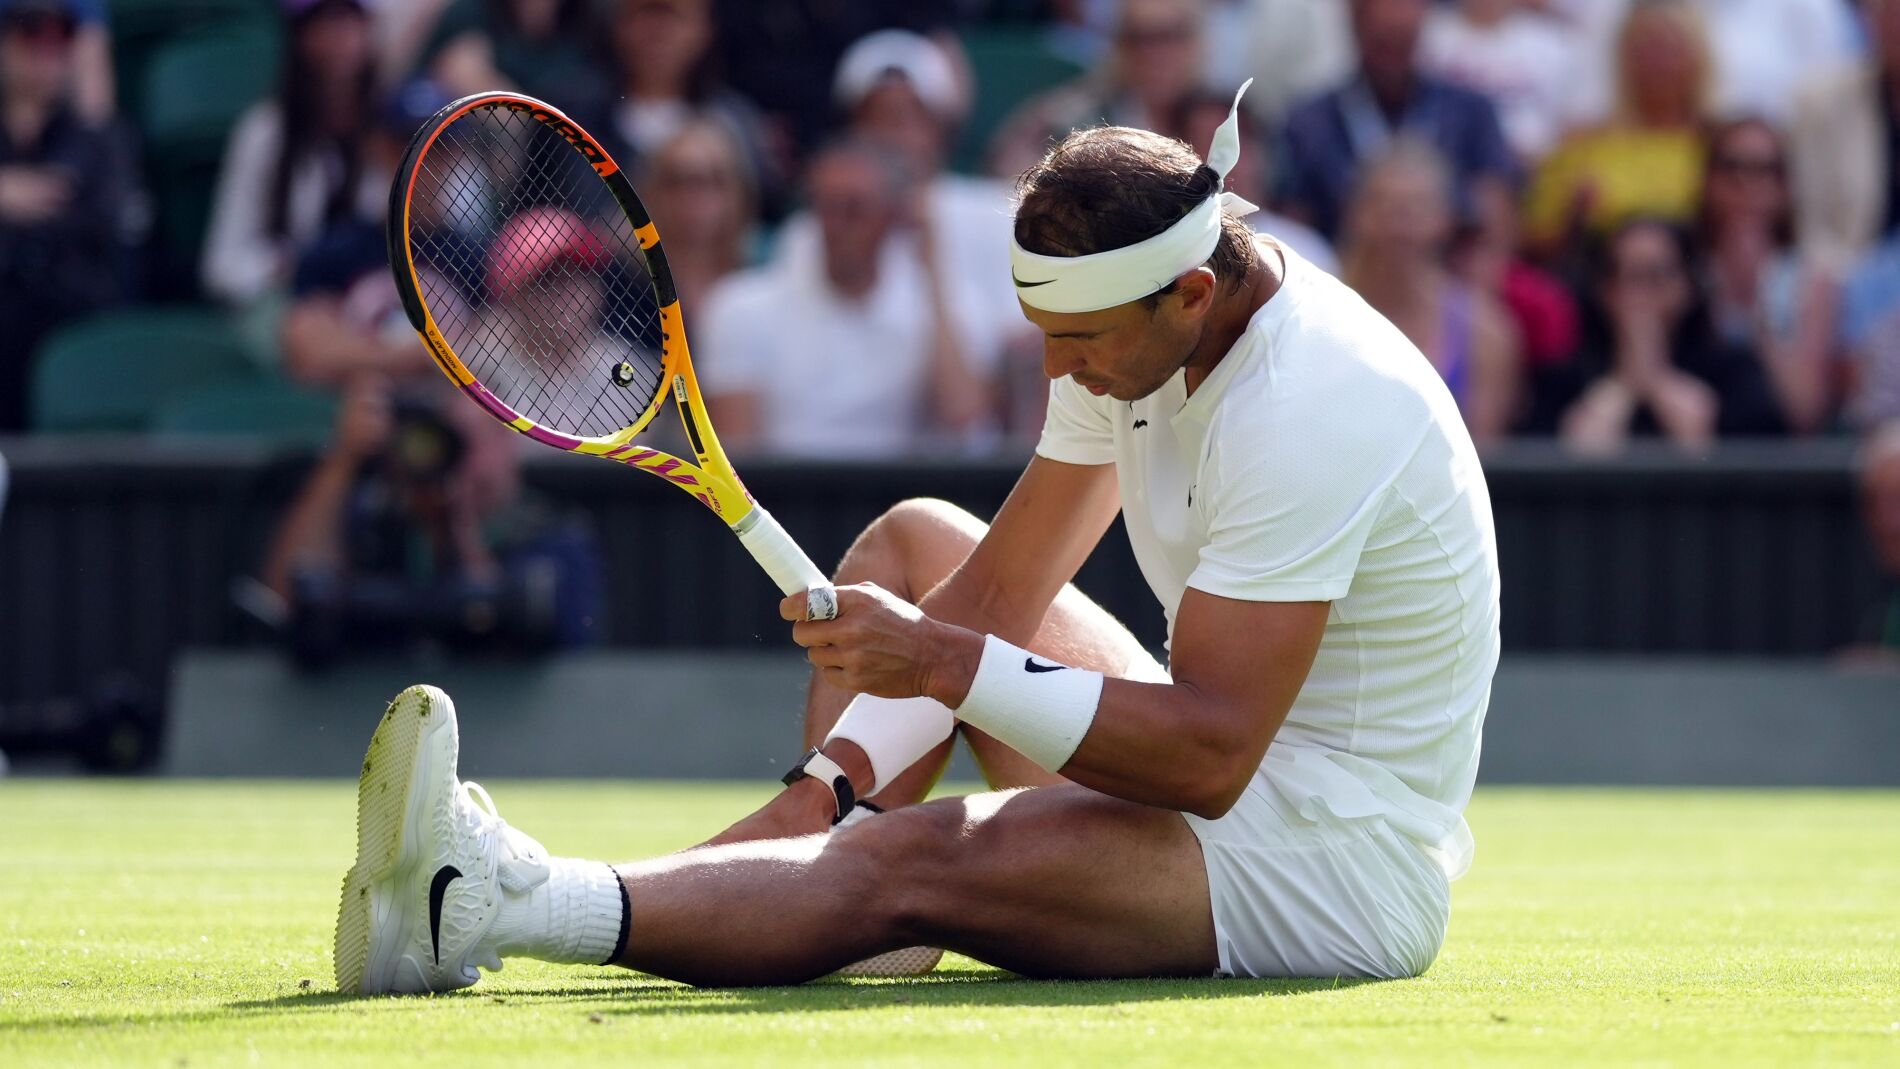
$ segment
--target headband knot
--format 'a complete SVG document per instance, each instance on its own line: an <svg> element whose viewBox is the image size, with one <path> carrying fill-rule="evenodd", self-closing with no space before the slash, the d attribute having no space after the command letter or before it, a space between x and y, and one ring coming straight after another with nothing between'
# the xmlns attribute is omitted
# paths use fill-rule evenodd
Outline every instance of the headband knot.
<svg viewBox="0 0 1900 1069"><path fill-rule="evenodd" d="M1205 163L1219 178L1213 193L1163 232L1129 246L1086 255L1066 257L1037 254L1012 241L1011 255L1013 278L1020 300L1031 308L1060 313L1090 312L1127 303L1157 292L1183 274L1205 263L1219 243L1223 212L1242 218L1259 208L1224 187L1225 178L1239 158L1239 102L1253 80L1249 79L1237 92L1228 116L1215 133Z"/></svg>

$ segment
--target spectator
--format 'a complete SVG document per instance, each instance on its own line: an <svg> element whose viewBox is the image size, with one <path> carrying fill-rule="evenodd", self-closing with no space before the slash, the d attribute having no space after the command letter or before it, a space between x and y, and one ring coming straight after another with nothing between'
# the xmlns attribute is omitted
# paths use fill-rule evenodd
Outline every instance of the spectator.
<svg viewBox="0 0 1900 1069"><path fill-rule="evenodd" d="M137 184L130 149L114 131L88 122L75 107L72 92L79 18L75 5L57 0L9 0L0 10L0 324L0 432L25 429L32 357L40 342L58 325L123 299L134 228Z"/></svg>
<svg viewBox="0 0 1900 1069"><path fill-rule="evenodd" d="M1272 170L1268 138L1250 120L1251 111L1239 114L1242 130L1239 142L1239 156L1225 179L1225 188L1254 204L1267 203ZM1245 220L1257 232L1280 240L1306 260L1330 274L1339 275L1340 265L1334 250L1325 237L1304 224L1266 208L1249 215ZM1198 91L1185 98L1174 126L1192 136L1186 138L1204 160L1208 156L1215 131L1227 118L1234 94ZM1248 98L1255 91L1249 87Z"/></svg>
<svg viewBox="0 0 1900 1069"><path fill-rule="evenodd" d="M992 141L989 154L992 173L1013 178L1040 160L1054 142L1074 129L1103 123L1136 127L1180 137L1183 132L1168 128L1186 96L1202 86L1203 6L1195 0L1127 0L1119 14L1112 50L1104 64L1075 81L1030 99L1007 119Z"/></svg>
<svg viewBox="0 0 1900 1069"><path fill-rule="evenodd" d="M1861 502L1868 535L1877 563L1884 575L1886 588L1876 607L1870 613L1862 634L1871 647L1882 652L1889 661L1900 657L1900 421L1882 425L1867 437L1861 452Z"/></svg>
<svg viewBox="0 0 1900 1069"><path fill-rule="evenodd" d="M430 639L519 650L585 644L599 634L600 565L593 539L583 526L554 516L520 489L519 437L442 387L398 394L376 376L362 376L347 389L334 440L278 525L263 568L265 584L287 602L292 649L305 662L322 663L350 650L386 653L391 647Z"/></svg>
<svg viewBox="0 0 1900 1069"><path fill-rule="evenodd" d="M726 125L694 118L646 158L640 190L664 238L668 264L690 329L714 285L726 276L752 263L756 193L747 159Z"/></svg>
<svg viewBox="0 0 1900 1069"><path fill-rule="evenodd" d="M1757 351L1764 363L1792 431L1805 434L1824 429L1832 417L1836 388L1833 352L1840 289L1828 270L1796 254L1784 142L1775 128L1756 118L1718 124L1709 132L1701 216L1702 267L1716 329L1725 341Z"/></svg>
<svg viewBox="0 0 1900 1069"><path fill-rule="evenodd" d="M1630 9L1618 36L1618 101L1614 117L1606 124L1572 133L1538 169L1529 192L1525 226L1527 242L1553 261L1576 256L1587 243L1634 215L1654 216L1687 225L1694 218L1704 168L1700 125L1707 115L1713 74L1702 18L1689 0L1645 0Z"/></svg>
<svg viewBox="0 0 1900 1069"><path fill-rule="evenodd" d="M1280 195L1282 210L1337 241L1343 221L1346 197L1356 186L1360 163L1381 154L1396 135L1404 132L1435 147L1452 169L1458 218L1489 232L1512 210L1516 165L1492 104L1480 94L1441 81L1419 70L1418 45L1427 8L1426 0L1349 0L1354 34L1360 57L1359 71L1344 84L1295 108L1288 119L1279 156L1282 171Z"/></svg>
<svg viewBox="0 0 1900 1069"><path fill-rule="evenodd" d="M1712 60L1711 104L1715 114L1723 116L1759 115L1779 127L1792 120L1792 106L1801 87L1816 74L1851 61L1859 47L1851 7L1858 0L1693 0L1708 25ZM1614 112L1614 60L1616 31L1631 9L1645 0L1542 0L1579 26L1579 61L1570 93L1572 121L1594 126Z"/></svg>
<svg viewBox="0 0 1900 1069"><path fill-rule="evenodd" d="M547 101L571 113L592 114L609 98L606 74L594 58L598 47L591 0L450 0L422 53L428 76L453 96L495 89L515 89Z"/></svg>
<svg viewBox="0 0 1900 1069"><path fill-rule="evenodd" d="M1451 274L1444 263L1452 232L1451 178L1443 160L1429 146L1401 138L1362 168L1359 188L1348 210L1343 279L1418 346L1448 384L1475 441L1484 444L1503 438L1509 431L1517 406L1520 363L1517 338L1506 313L1491 296Z"/></svg>
<svg viewBox="0 0 1900 1069"><path fill-rule="evenodd" d="M856 459L912 453L937 436L966 442L990 420L992 363L976 359L959 333L954 291L934 255L934 222L928 213L906 219L917 193L903 160L880 145L855 140L822 151L809 169L810 201L819 232L815 262L799 257L735 275L714 290L703 318L701 376L728 447L790 455ZM896 232L907 225L914 230L913 241L897 242Z"/></svg>
<svg viewBox="0 0 1900 1069"><path fill-rule="evenodd" d="M1428 73L1488 96L1496 108L1507 139L1520 160L1532 164L1553 149L1567 123L1568 98L1573 88L1578 36L1564 23L1537 10L1536 0L1458 0L1432 10L1424 26L1420 65Z"/></svg>
<svg viewBox="0 0 1900 1069"><path fill-rule="evenodd" d="M697 118L719 123L743 150L742 165L753 175L752 186L763 190L776 203L787 159L775 155L767 144L761 118L749 102L725 86L713 71L715 28L710 15L711 0L621 0L614 8L609 37L617 95L602 131L619 165L636 168L642 158L657 151Z"/></svg>
<svg viewBox="0 0 1900 1069"><path fill-rule="evenodd" d="M380 220L388 194L390 174L369 167L365 143L375 119L375 74L368 12L359 0L281 0L288 23L285 61L278 93L245 111L230 135L212 207L201 268L204 288L211 296L233 304L247 304L283 291L290 281L298 250L330 225L351 219Z"/></svg>
<svg viewBox="0 0 1900 1069"><path fill-rule="evenodd" d="M948 29L961 0L905 0L900 4L869 0L714 0L714 22L720 32L714 46L731 85L763 112L773 141L791 159L798 159L837 130L839 117L834 106L834 75L847 48L878 30L896 28L930 36L946 49L955 46Z"/></svg>
<svg viewBox="0 0 1900 1069"><path fill-rule="evenodd" d="M1892 238L1865 259L1845 284L1841 303L1842 337L1847 351L1849 379L1854 383L1847 408L1850 422L1854 427L1870 430L1888 423L1900 423L1900 237Z"/></svg>
<svg viewBox="0 0 1900 1069"><path fill-rule="evenodd" d="M1798 98L1790 136L1798 229L1805 252L1841 274L1900 226L1900 169L1893 165L1900 146L1900 0L1862 0L1871 42L1871 59L1839 71L1819 75Z"/></svg>
<svg viewBox="0 0 1900 1069"><path fill-rule="evenodd" d="M922 230L902 226L889 239L899 261L913 263L922 250L914 247L922 234L930 236L935 276L945 283L961 350L980 366L991 366L1003 344L1032 330L1023 319L1009 275L1012 210L1010 189L996 180L953 174L944 169L964 105L952 55L928 38L907 31L885 30L869 35L849 48L833 80L837 102L848 118L850 136L895 153L912 180L917 203L906 207L904 216L928 222ZM818 263L819 227L807 214L790 218L780 234L780 256L793 262Z"/></svg>
<svg viewBox="0 0 1900 1069"><path fill-rule="evenodd" d="M397 379L435 374L433 366L402 308L389 268L384 221L380 213L374 220L354 216L330 221L317 236L299 248L290 286L291 300L281 320L279 339L285 375L304 384L334 387L366 372ZM447 273L465 274L480 255L429 217L440 206L423 198L415 206L425 238L419 269L439 280L424 287L440 323L465 322L468 310L442 307L460 291L466 300L476 295L467 280L442 277ZM367 168L372 173L393 173L413 133L449 100L434 84L418 79L393 94L365 145ZM455 272L442 253L451 246L461 252L462 271Z"/></svg>
<svg viewBox="0 0 1900 1069"><path fill-rule="evenodd" d="M1208 20L1207 43L1209 58L1205 80L1209 85L1238 85L1251 76L1255 81L1244 104L1252 114L1276 128L1294 105L1350 76L1356 61L1346 3L1336 2L1314 3L1309 0L1217 0Z"/></svg>
<svg viewBox="0 0 1900 1069"><path fill-rule="evenodd" d="M1574 370L1570 402L1562 406L1560 433L1571 444L1587 452L1612 452L1633 435L1658 435L1691 449L1709 446L1717 436L1775 434L1784 430L1784 418L1756 354L1722 340L1690 271L1690 241L1685 231L1665 221L1638 217L1612 233L1605 243L1595 290L1600 312Z"/></svg>
<svg viewBox="0 0 1900 1069"><path fill-rule="evenodd" d="M658 355L634 356L635 341L609 330L606 319L615 299L631 290L618 273L625 269L586 221L561 207L535 207L512 216L501 228L488 252L483 289L488 302L477 312L472 337L482 339L484 354L480 375L498 398L533 419L545 402L599 388L598 370L626 362L648 367L659 365ZM572 430L596 436L621 429L614 416L600 413L597 424L583 423ZM657 345L659 338L648 336L641 343Z"/></svg>

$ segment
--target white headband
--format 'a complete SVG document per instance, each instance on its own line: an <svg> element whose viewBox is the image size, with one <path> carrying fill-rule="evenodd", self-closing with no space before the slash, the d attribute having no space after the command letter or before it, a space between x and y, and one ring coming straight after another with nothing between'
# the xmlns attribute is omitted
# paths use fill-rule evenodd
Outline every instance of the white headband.
<svg viewBox="0 0 1900 1069"><path fill-rule="evenodd" d="M1221 179L1214 193L1167 230L1135 244L1089 255L1065 257L1036 254L1012 241L1011 258L1014 283L1021 301L1032 308L1059 313L1089 312L1120 305L1153 294L1180 276L1207 262L1219 242L1223 212L1240 217L1258 210L1257 206L1224 189L1224 180L1239 156L1238 104L1253 79L1249 79L1238 91L1229 115L1215 133L1206 162Z"/></svg>

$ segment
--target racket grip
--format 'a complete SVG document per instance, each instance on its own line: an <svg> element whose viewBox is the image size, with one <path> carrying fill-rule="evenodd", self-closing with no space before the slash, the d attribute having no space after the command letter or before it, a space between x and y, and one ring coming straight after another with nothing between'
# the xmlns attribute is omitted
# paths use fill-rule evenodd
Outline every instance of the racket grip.
<svg viewBox="0 0 1900 1069"><path fill-rule="evenodd" d="M826 620L835 618L837 610L836 595L828 578L822 573L769 512L761 506L757 506L733 529L739 539L783 593L788 596L804 592L807 596L807 620Z"/></svg>

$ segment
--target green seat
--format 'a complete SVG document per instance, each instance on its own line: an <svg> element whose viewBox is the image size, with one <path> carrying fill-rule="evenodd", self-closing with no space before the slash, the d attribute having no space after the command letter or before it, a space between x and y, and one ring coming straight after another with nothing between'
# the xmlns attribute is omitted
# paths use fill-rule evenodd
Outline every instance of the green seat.
<svg viewBox="0 0 1900 1069"><path fill-rule="evenodd" d="M148 429L156 410L178 391L253 372L242 341L222 314L199 309L150 307L105 313L59 330L42 345L35 359L32 387L32 423L35 429L49 431L139 431Z"/></svg>
<svg viewBox="0 0 1900 1069"><path fill-rule="evenodd" d="M211 383L172 395L156 410L151 428L160 433L197 436L234 435L267 436L287 444L316 447L329 440L338 402L333 395L302 389L276 376L259 373Z"/></svg>
<svg viewBox="0 0 1900 1069"><path fill-rule="evenodd" d="M966 30L960 37L970 62L977 92L953 159L955 169L969 173L984 173L988 142L1013 111L1032 97L1078 76L1083 68L1049 48L1044 31L1030 26L996 26Z"/></svg>
<svg viewBox="0 0 1900 1069"><path fill-rule="evenodd" d="M270 23L244 22L188 36L164 44L149 60L137 106L141 125L154 157L182 149L219 156L234 122L249 106L272 92L280 63L280 30Z"/></svg>
<svg viewBox="0 0 1900 1069"><path fill-rule="evenodd" d="M273 90L280 60L279 29L274 23L251 21L230 24L163 42L148 58L135 108L146 140L147 177L157 206L155 231L159 247L157 284L165 296L189 296L196 293L198 257L227 140L241 113Z"/></svg>

